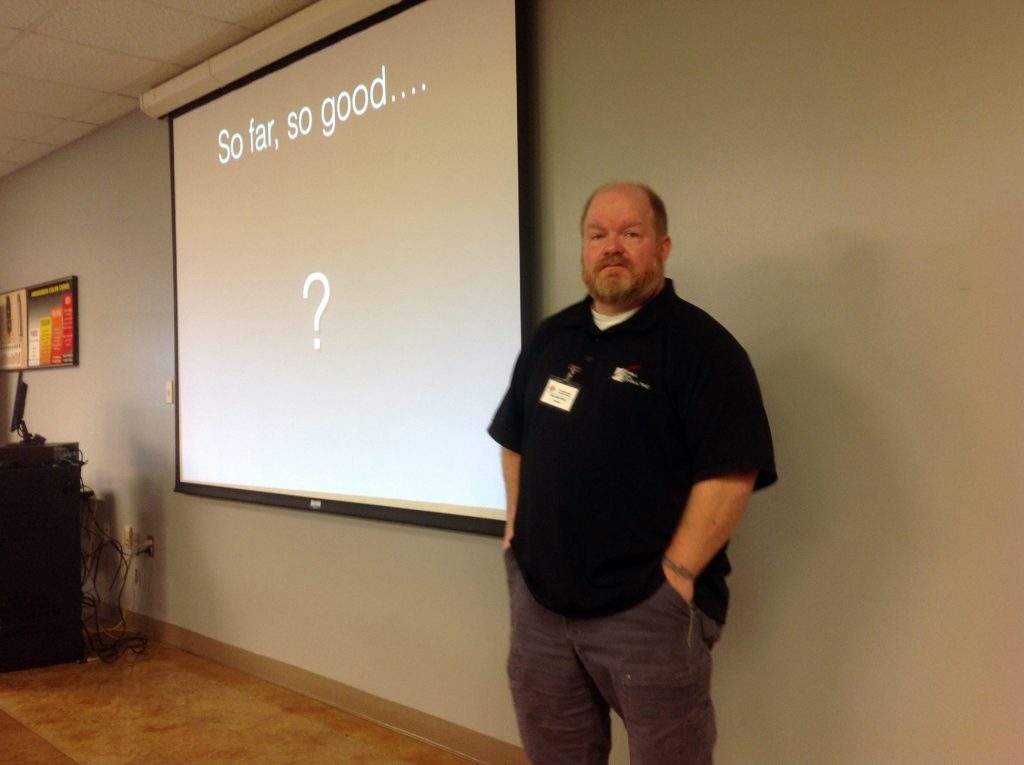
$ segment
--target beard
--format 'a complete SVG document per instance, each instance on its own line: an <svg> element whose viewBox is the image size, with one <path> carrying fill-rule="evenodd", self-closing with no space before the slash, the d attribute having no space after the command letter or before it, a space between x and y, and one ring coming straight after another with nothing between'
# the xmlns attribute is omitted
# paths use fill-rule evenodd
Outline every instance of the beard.
<svg viewBox="0 0 1024 765"><path fill-rule="evenodd" d="M643 305L660 290L664 276L664 268L660 262L656 262L649 268L639 271L633 266L617 257L613 256L594 264L591 270L582 265L582 277L589 294L596 300L607 305L626 310ZM604 269L610 265L618 265L622 268L609 272Z"/></svg>

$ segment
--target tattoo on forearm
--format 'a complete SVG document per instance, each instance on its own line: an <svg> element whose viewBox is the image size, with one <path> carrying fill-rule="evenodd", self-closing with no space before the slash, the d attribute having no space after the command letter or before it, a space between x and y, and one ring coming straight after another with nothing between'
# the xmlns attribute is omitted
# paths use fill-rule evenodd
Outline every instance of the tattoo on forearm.
<svg viewBox="0 0 1024 765"><path fill-rule="evenodd" d="M665 564L671 571L684 578L691 580L695 580L696 578L695 574L685 567L673 561L666 556L662 558Z"/></svg>

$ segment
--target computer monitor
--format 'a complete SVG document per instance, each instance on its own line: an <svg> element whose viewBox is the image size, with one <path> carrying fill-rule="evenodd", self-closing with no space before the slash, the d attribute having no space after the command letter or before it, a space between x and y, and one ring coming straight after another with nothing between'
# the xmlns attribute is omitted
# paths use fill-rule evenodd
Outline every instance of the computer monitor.
<svg viewBox="0 0 1024 765"><path fill-rule="evenodd" d="M23 372L19 371L10 427L10 431L18 433L24 443L44 443L46 439L41 436L31 434L28 430L24 419L28 387L23 378Z"/></svg>

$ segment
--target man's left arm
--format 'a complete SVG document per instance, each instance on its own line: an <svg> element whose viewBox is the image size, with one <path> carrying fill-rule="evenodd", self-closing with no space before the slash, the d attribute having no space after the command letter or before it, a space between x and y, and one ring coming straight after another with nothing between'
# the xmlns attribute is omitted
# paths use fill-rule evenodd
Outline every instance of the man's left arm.
<svg viewBox="0 0 1024 765"><path fill-rule="evenodd" d="M728 541L739 524L753 491L758 472L754 471L729 474L701 481L693 485L680 522L664 557L663 567L667 581L688 603L693 601L695 579L716 554Z"/></svg>

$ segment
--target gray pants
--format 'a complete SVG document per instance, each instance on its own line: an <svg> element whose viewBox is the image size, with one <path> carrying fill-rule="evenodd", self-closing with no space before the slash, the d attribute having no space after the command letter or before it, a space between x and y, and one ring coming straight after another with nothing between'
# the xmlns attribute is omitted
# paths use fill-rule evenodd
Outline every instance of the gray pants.
<svg viewBox="0 0 1024 765"><path fill-rule="evenodd" d="M609 708L623 718L628 733L631 765L706 765L711 762L716 730L710 694L711 646L720 634L720 625L686 602L667 583L648 600L631 609L608 617L581 619L565 618L539 605L528 591L511 551L506 553L512 617L512 630L508 672L523 746L533 765L606 765L611 745Z"/></svg>

